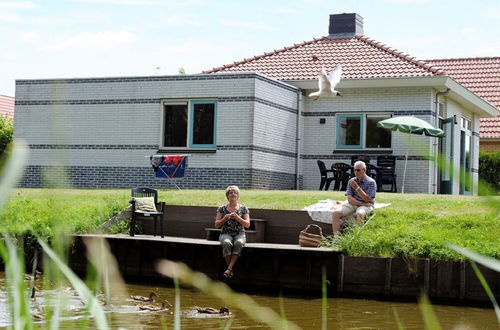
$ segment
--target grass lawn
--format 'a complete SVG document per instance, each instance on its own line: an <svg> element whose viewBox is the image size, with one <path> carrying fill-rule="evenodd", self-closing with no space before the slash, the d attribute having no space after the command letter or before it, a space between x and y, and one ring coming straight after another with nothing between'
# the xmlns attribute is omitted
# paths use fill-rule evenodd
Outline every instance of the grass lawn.
<svg viewBox="0 0 500 330"><path fill-rule="evenodd" d="M355 227L345 232L340 241L340 248L350 255L396 256L408 257L461 258L458 254L445 247L444 242L453 243L496 258L500 258L500 197L480 197L439 195L378 193L376 202L391 203L389 207L377 210L375 218L363 227ZM127 206L130 195L130 189L103 190L79 189L14 189L11 198L0 216L0 226L10 232L19 233L31 231L43 236L51 236L56 229L74 233L82 233L94 231L104 222ZM322 199L344 200L344 192L243 190L239 201L251 208L299 210ZM160 190L160 199L170 204L179 205L211 206L216 207L226 202L223 190Z"/></svg>

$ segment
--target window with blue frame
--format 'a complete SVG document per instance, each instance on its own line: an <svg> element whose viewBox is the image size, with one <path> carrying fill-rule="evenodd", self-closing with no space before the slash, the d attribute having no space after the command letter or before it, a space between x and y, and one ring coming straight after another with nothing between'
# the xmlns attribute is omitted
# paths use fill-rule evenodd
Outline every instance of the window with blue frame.
<svg viewBox="0 0 500 330"><path fill-rule="evenodd" d="M216 148L216 126L217 102L209 100L188 100L190 101L170 102L163 102L163 136L162 147L169 148Z"/></svg>
<svg viewBox="0 0 500 330"><path fill-rule="evenodd" d="M390 114L336 114L336 149L368 149L391 148L391 141L392 135L390 131L377 126L378 122L385 119L390 118Z"/></svg>

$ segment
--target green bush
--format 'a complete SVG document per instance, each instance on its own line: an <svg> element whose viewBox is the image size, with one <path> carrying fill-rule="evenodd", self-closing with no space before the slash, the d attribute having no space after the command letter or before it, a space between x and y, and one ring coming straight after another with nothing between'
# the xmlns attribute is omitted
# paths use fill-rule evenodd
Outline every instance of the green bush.
<svg viewBox="0 0 500 330"><path fill-rule="evenodd" d="M2 155L8 144L11 142L13 134L13 121L10 119L0 116L0 155Z"/></svg>
<svg viewBox="0 0 500 330"><path fill-rule="evenodd" d="M490 186L497 194L500 190L500 152L480 152L479 159L479 178L490 185Z"/></svg>

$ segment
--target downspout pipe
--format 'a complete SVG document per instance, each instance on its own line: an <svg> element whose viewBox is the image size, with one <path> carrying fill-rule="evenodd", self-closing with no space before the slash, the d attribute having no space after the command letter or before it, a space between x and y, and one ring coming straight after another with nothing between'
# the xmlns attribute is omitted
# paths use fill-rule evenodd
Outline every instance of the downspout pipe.
<svg viewBox="0 0 500 330"><path fill-rule="evenodd" d="M301 140L300 136L301 132L301 119L302 99L303 91L299 90L297 93L297 109L296 132L296 140L295 151L296 155L295 164L295 172L296 176L295 181L295 190L299 190L300 186L300 156Z"/></svg>
<svg viewBox="0 0 500 330"><path fill-rule="evenodd" d="M439 98L440 96L444 96L448 94L450 90L448 87L445 91L437 92L436 91L434 104L435 114L435 119L434 126L440 128L438 127L439 119ZM433 194L437 194L437 179L438 175L437 171L439 170L436 165L434 168L433 183ZM437 159L439 150L437 150L439 144L437 139L440 139L437 137L435 137L434 140L435 155L434 160L435 164L437 164Z"/></svg>

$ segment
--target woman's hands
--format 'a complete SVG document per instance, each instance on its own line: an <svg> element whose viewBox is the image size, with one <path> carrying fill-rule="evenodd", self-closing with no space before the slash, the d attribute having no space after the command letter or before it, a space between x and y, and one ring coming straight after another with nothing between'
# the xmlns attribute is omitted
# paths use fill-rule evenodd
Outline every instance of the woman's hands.
<svg viewBox="0 0 500 330"><path fill-rule="evenodd" d="M215 228L219 228L225 223L231 219L232 219L238 222L246 228L250 227L250 219L248 213L244 214L243 218L239 216L236 212L231 212L233 213L226 214L224 215L220 213L217 213L215 221Z"/></svg>

